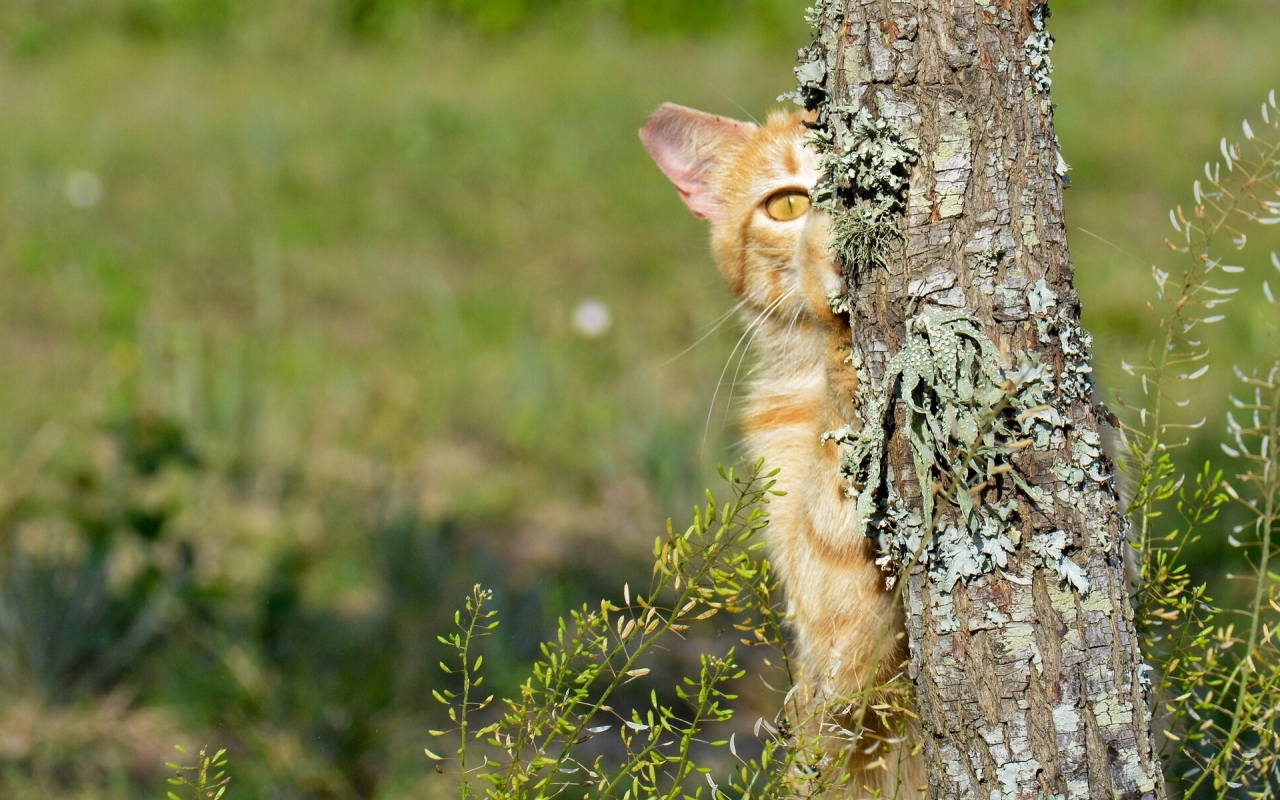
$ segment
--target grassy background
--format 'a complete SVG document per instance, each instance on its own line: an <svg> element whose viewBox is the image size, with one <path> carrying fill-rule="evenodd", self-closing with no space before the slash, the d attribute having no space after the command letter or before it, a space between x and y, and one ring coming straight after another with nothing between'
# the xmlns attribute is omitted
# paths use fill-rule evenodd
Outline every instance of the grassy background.
<svg viewBox="0 0 1280 800"><path fill-rule="evenodd" d="M103 1L13 2L0 14L0 364L0 785L3 797L157 797L171 743L231 746L239 797L322 798L431 796L443 787L420 754L432 711L438 633L472 582L495 586L506 624L489 657L499 689L511 687L555 617L572 603L645 581L651 538L716 482L714 464L735 459L728 384L715 388L739 333L728 323L682 356L732 304L715 276L704 234L645 156L634 132L664 99L731 115L762 114L790 84L791 56L806 37L797 0L555 3L532 0ZM1168 267L1166 211L1280 76L1280 19L1268 2L1063 2L1055 4L1054 94L1063 149L1075 172L1066 200L1079 286L1103 384L1127 387L1118 361L1141 357L1154 332L1150 265ZM1255 241L1243 255L1242 297L1215 332L1213 380L1196 384L1188 418L1210 417L1188 457L1215 457L1230 362L1256 366L1276 343L1257 289L1271 243ZM596 339L575 333L570 314L582 299L599 298L612 310L613 328ZM98 177L102 194L85 208L69 201L68 178L83 171ZM667 675L688 665L673 652Z"/></svg>

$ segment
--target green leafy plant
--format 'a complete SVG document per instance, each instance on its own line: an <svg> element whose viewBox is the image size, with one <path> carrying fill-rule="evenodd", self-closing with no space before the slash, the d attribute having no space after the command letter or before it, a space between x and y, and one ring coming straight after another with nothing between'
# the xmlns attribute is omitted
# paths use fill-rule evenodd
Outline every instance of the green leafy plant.
<svg viewBox="0 0 1280 800"><path fill-rule="evenodd" d="M434 692L454 727L430 733L454 741L450 750L425 749L438 771L456 775L460 799L479 795L485 783L487 797L554 797L573 789L598 797L776 797L791 791L815 794L846 779L840 770L829 769L856 740L865 713L897 719L896 703L870 704L868 698L893 699L893 687L873 687L861 698L844 698L841 707L808 712L794 690L774 578L767 562L759 556L769 496L777 494L771 474L762 476L758 462L742 476L721 470L733 495L721 503L712 494L683 533L671 529L654 543L653 581L643 594L624 586L621 606L606 599L577 609L560 622L555 638L542 644L542 656L515 697L498 700L483 690L481 640L497 627L490 591L476 586L455 618L456 631L440 639L457 653L454 663L440 665L454 686ZM728 617L741 640L722 652L700 654L698 675L684 677L667 703L651 688L647 704L626 708L619 704L619 689L650 674L649 662L657 652L676 645L690 629L716 617ZM755 742L740 742L727 725L735 716L733 683L747 673L737 647L766 649L755 667L784 682L778 715L755 722Z"/></svg>
<svg viewBox="0 0 1280 800"><path fill-rule="evenodd" d="M1243 273L1245 268L1225 263L1221 249L1244 250L1249 226L1280 224L1280 120L1274 91L1262 108L1262 128L1243 122L1244 145L1221 142L1222 162L1205 166L1205 179L1194 182L1190 214L1179 206L1169 213L1178 238L1168 244L1185 265L1178 276L1153 267L1153 276L1166 311L1162 340L1154 344L1146 364L1125 366L1139 381L1143 402L1120 405L1125 409L1123 465L1133 478L1134 496L1130 511L1141 556L1141 579L1136 610L1146 655L1154 668L1153 699L1163 724L1170 785L1186 797L1275 797L1280 788L1280 576L1275 565L1275 537L1280 521L1280 348L1268 368L1234 370L1245 391L1229 398L1235 410L1228 414L1228 440L1221 447L1240 470L1231 478L1209 464L1188 476L1179 467L1173 453L1188 443L1186 431L1201 424L1176 420L1181 385L1205 376L1211 367L1201 331L1226 317L1215 309L1229 302L1240 288L1220 285L1222 276ZM1223 511L1248 517L1225 538L1244 554L1245 573L1228 577L1247 586L1240 608L1214 602L1207 584L1193 579L1186 560L1187 548L1204 536L1225 536ZM1269 303L1277 303L1270 285L1265 279L1260 286ZM1280 271L1280 259L1273 251L1269 261ZM1168 512L1176 522L1163 528Z"/></svg>
<svg viewBox="0 0 1280 800"><path fill-rule="evenodd" d="M201 748L195 758L195 763L187 766L174 762L169 762L165 765L174 771L174 777L168 779L168 785L191 790L185 798L172 789L166 793L170 800L219 800L224 794L231 779L226 772L227 761L224 756L227 750L221 749L209 756L206 748ZM183 755L190 755L182 746L174 746Z"/></svg>

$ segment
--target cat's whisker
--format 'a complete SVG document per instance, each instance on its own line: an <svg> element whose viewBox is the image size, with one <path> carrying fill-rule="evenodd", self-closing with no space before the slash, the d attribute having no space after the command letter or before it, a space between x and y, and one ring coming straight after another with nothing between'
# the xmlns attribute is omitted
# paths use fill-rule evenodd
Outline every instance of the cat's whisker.
<svg viewBox="0 0 1280 800"><path fill-rule="evenodd" d="M743 341L766 317L775 307L787 299L794 290L794 288L785 293L767 307L746 328L731 352L719 377L711 400L705 425L700 454L705 455L706 440L709 433L710 422L716 406L716 399L724 378L733 359Z"/></svg>
<svg viewBox="0 0 1280 800"><path fill-rule="evenodd" d="M799 306L795 311L792 318L785 331L783 338L787 345L789 352L797 344L791 338L794 329L799 317L804 310L803 306Z"/></svg>
<svg viewBox="0 0 1280 800"><path fill-rule="evenodd" d="M740 246L728 246L719 248L716 252L745 252L771 254L795 254L795 247L768 247L752 245L742 245Z"/></svg>
<svg viewBox="0 0 1280 800"><path fill-rule="evenodd" d="M769 318L796 289L792 288L786 292L775 301L757 326L738 359L738 363L730 388L726 405L726 410L731 410L733 397L741 368L756 338L767 323Z"/></svg>
<svg viewBox="0 0 1280 800"><path fill-rule="evenodd" d="M735 305L711 323L710 329L692 344L676 355L659 365L659 369L665 367L691 351L715 333L731 316L745 305L746 300L742 300Z"/></svg>
<svg viewBox="0 0 1280 800"><path fill-rule="evenodd" d="M741 111L758 126L762 124L753 114L729 95L722 90L717 86L708 81L703 80L704 85L718 93Z"/></svg>
<svg viewBox="0 0 1280 800"><path fill-rule="evenodd" d="M722 315L711 322L706 324L703 328L719 327L726 318L742 308L747 303L746 298L737 303Z"/></svg>
<svg viewBox="0 0 1280 800"><path fill-rule="evenodd" d="M1078 226L1077 229L1083 233L1094 238L1124 255L1128 257L1138 264L1145 267L1147 262L1134 254L1102 236Z"/></svg>
<svg viewBox="0 0 1280 800"><path fill-rule="evenodd" d="M795 328L796 321L800 319L800 315L804 313L804 305L799 305L791 316L791 322L786 324L786 328L778 340L789 354L795 343L791 338L791 333ZM756 370L760 369L760 365L758 361L745 373L749 376L754 375ZM786 289L788 294L798 291L800 287L793 285L790 289ZM752 346L749 341L748 347Z"/></svg>
<svg viewBox="0 0 1280 800"><path fill-rule="evenodd" d="M798 348L801 343L790 338L796 324L800 316L804 313L805 309L803 306L798 306L795 311L783 334L780 338L789 356L792 352L794 348ZM747 374L749 376L754 375L761 366L759 362L751 367Z"/></svg>
<svg viewBox="0 0 1280 800"><path fill-rule="evenodd" d="M752 252L769 253L794 252L793 248L785 247L725 246L718 248L711 244L678 243L672 246L678 247L683 250L691 251L716 253L721 252ZM659 243L665 245L670 243L652 239L644 239L644 243Z"/></svg>

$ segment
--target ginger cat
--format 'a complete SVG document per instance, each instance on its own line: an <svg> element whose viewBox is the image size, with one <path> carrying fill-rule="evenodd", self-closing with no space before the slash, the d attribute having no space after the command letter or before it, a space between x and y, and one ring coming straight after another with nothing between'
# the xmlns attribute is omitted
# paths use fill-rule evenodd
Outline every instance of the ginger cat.
<svg viewBox="0 0 1280 800"><path fill-rule="evenodd" d="M764 458L766 471L778 467L777 487L788 493L773 500L767 537L770 554L788 596L789 615L801 671L800 690L815 711L889 680L898 672L906 654L903 616L875 562L874 544L856 533L854 502L845 497L845 482L837 473L838 447L821 442L822 433L848 425L860 426L852 400L858 381L846 361L850 338L848 317L833 313L827 298L845 292L844 281L829 251L826 215L810 205L809 193L819 176L818 156L804 145L803 115L775 113L761 127L665 103L639 132L644 145L694 215L708 221L719 271L742 303L745 321L760 328L755 336L758 355L741 425L751 459ZM848 793L853 797L924 798L924 758L910 753L919 733L911 726L904 742L887 732L872 712L863 719L867 728L849 761Z"/></svg>

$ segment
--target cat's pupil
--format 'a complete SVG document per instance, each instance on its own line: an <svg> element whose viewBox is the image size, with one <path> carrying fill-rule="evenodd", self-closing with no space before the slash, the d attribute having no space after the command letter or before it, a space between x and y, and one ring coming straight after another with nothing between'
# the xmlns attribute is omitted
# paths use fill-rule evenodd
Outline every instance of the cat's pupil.
<svg viewBox="0 0 1280 800"><path fill-rule="evenodd" d="M766 213L772 218L778 221L789 221L797 219L809 210L810 200L806 192L793 189L788 189L771 195L765 202Z"/></svg>

